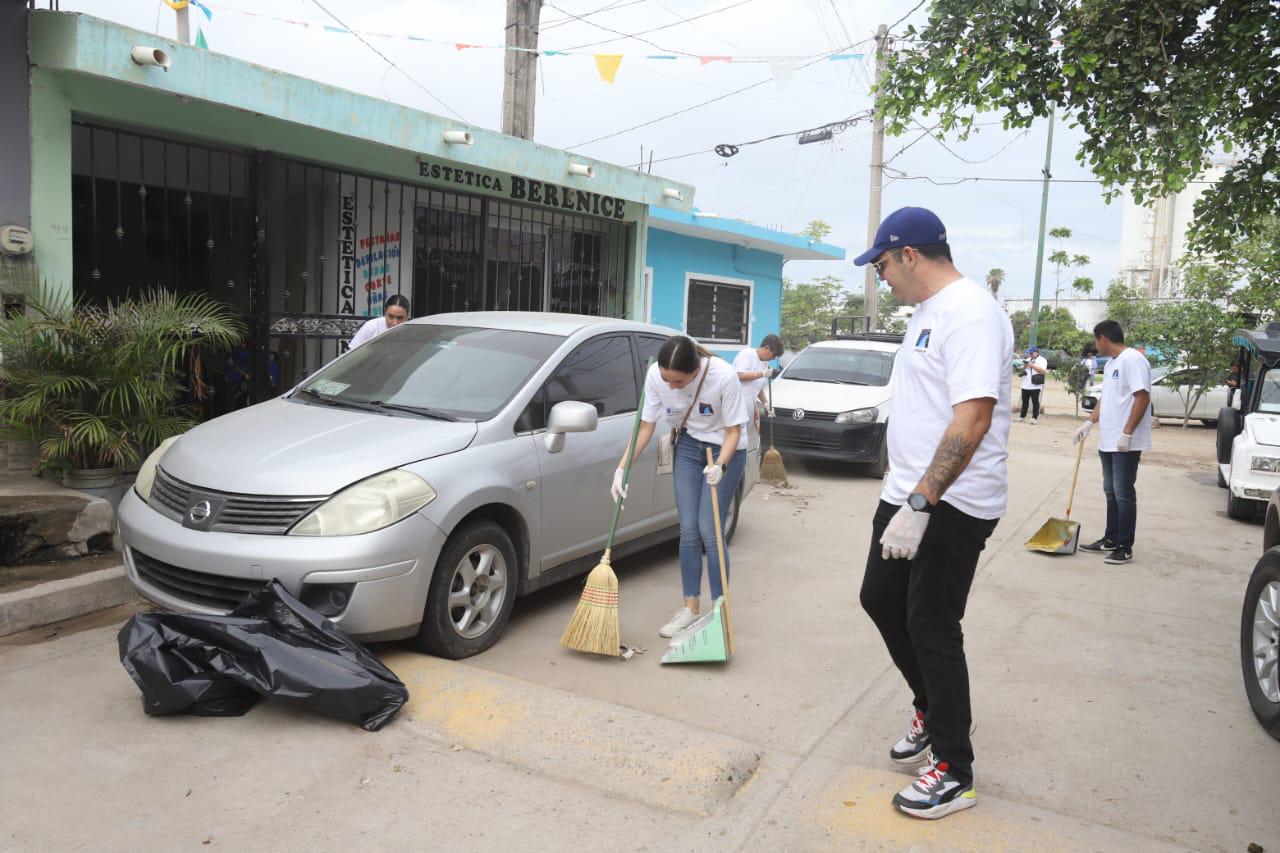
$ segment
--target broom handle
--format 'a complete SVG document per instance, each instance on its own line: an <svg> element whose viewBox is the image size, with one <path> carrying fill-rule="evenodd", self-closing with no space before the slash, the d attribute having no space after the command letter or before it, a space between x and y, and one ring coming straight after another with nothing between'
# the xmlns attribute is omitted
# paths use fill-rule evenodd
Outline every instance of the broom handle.
<svg viewBox="0 0 1280 853"><path fill-rule="evenodd" d="M641 421L644 404L644 382L641 382L637 408L628 444L624 466L623 489L627 488L633 460L635 455L635 445ZM620 496L615 502L615 506L605 552L606 559L610 556L625 498ZM646 366L644 373L646 380L649 367L654 363L652 358Z"/></svg>
<svg viewBox="0 0 1280 853"><path fill-rule="evenodd" d="M712 502L714 526L716 535L719 563L719 570L722 583L722 592L724 600L722 611L726 629L728 652L733 653L734 649L731 619L729 609L729 590L724 557L724 542L720 517L718 494L718 486L709 487ZM711 448L707 447L706 451L708 466L716 464Z"/></svg>
<svg viewBox="0 0 1280 853"><path fill-rule="evenodd" d="M767 381L767 394L770 413L766 413L771 415L773 408L771 390L772 376L771 374ZM770 448L774 448L774 432L773 419L770 415L769 419L770 433Z"/></svg>
<svg viewBox="0 0 1280 853"><path fill-rule="evenodd" d="M1070 519L1071 512L1082 459L1085 441L1082 440L1079 445L1072 483L1066 513L1066 519Z"/></svg>

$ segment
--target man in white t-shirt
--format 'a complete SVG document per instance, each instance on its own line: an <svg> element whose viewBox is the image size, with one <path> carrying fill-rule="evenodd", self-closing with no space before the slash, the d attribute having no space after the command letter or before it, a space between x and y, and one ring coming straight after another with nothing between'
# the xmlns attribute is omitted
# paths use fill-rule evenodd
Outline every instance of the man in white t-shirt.
<svg viewBox="0 0 1280 853"><path fill-rule="evenodd" d="M757 400L772 418L772 413L765 391L770 368L768 362L781 356L784 348L780 337L774 333L765 337L758 348L746 347L735 356L732 365L738 375L747 403L748 411L753 413L756 429L759 430L759 409L756 405Z"/></svg>
<svg viewBox="0 0 1280 853"><path fill-rule="evenodd" d="M913 817L938 818L976 804L972 770L971 705L961 623L980 554L1007 506L1007 446L1012 417L1009 372L1013 351L1012 325L988 289L963 276L953 265L944 226L935 214L922 208L903 208L889 215L880 226L872 247L854 260L858 266L871 261L900 303L917 305L894 363L894 390L888 420L889 469L873 523L873 538L859 598L881 633L891 657L914 693L908 733L890 749L890 759L901 765L927 764L913 783L893 797L895 807Z"/></svg>
<svg viewBox="0 0 1280 853"><path fill-rule="evenodd" d="M1135 483L1142 452L1152 448L1151 371L1149 362L1143 353L1125 345L1123 329L1116 321L1106 320L1095 326L1094 333L1098 353L1107 357L1100 404L1075 434L1074 444L1085 440L1095 424L1100 422L1099 451L1103 469L1103 484L1107 507L1107 525L1103 538L1079 548L1094 553L1107 553L1105 563L1122 564L1132 561L1136 529L1137 507Z"/></svg>

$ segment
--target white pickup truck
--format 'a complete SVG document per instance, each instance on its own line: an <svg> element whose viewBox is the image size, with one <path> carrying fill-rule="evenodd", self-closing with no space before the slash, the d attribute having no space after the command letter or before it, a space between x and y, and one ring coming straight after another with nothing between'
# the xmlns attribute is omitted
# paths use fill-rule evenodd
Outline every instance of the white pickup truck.
<svg viewBox="0 0 1280 853"><path fill-rule="evenodd" d="M1228 403L1219 413L1217 442L1218 484L1227 490L1227 513L1231 518L1252 519L1263 510L1272 494L1280 485L1280 323L1273 323L1261 330L1236 332L1232 342L1240 347L1233 383Z"/></svg>

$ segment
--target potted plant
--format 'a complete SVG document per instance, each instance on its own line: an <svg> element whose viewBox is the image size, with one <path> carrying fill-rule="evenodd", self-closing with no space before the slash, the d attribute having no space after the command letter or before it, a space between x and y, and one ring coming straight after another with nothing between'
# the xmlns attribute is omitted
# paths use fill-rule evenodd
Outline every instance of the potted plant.
<svg viewBox="0 0 1280 853"><path fill-rule="evenodd" d="M58 476L67 487L104 493L114 488L122 469L139 463L145 452L196 424L192 411L181 399L185 375L197 353L221 354L243 338L244 326L224 305L204 295L179 296L158 290L137 301L126 301L106 307L87 305L32 306L27 314L0 320L0 433L9 439L32 442L38 446L37 473Z"/></svg>

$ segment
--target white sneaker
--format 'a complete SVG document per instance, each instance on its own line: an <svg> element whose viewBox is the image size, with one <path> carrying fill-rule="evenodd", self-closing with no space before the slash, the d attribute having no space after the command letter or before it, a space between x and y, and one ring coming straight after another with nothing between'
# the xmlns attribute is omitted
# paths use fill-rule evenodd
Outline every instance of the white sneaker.
<svg viewBox="0 0 1280 853"><path fill-rule="evenodd" d="M1035 425L1037 424L1037 419L1033 417L1030 421L1030 425L1034 426Z"/></svg>
<svg viewBox="0 0 1280 853"><path fill-rule="evenodd" d="M682 607L659 631L660 636L666 638L672 638L678 633L686 629L691 625L699 618L699 614L695 614L687 607Z"/></svg>
<svg viewBox="0 0 1280 853"><path fill-rule="evenodd" d="M1020 423L1024 423L1026 419L1024 418L1026 417L1017 417L1016 422Z"/></svg>

